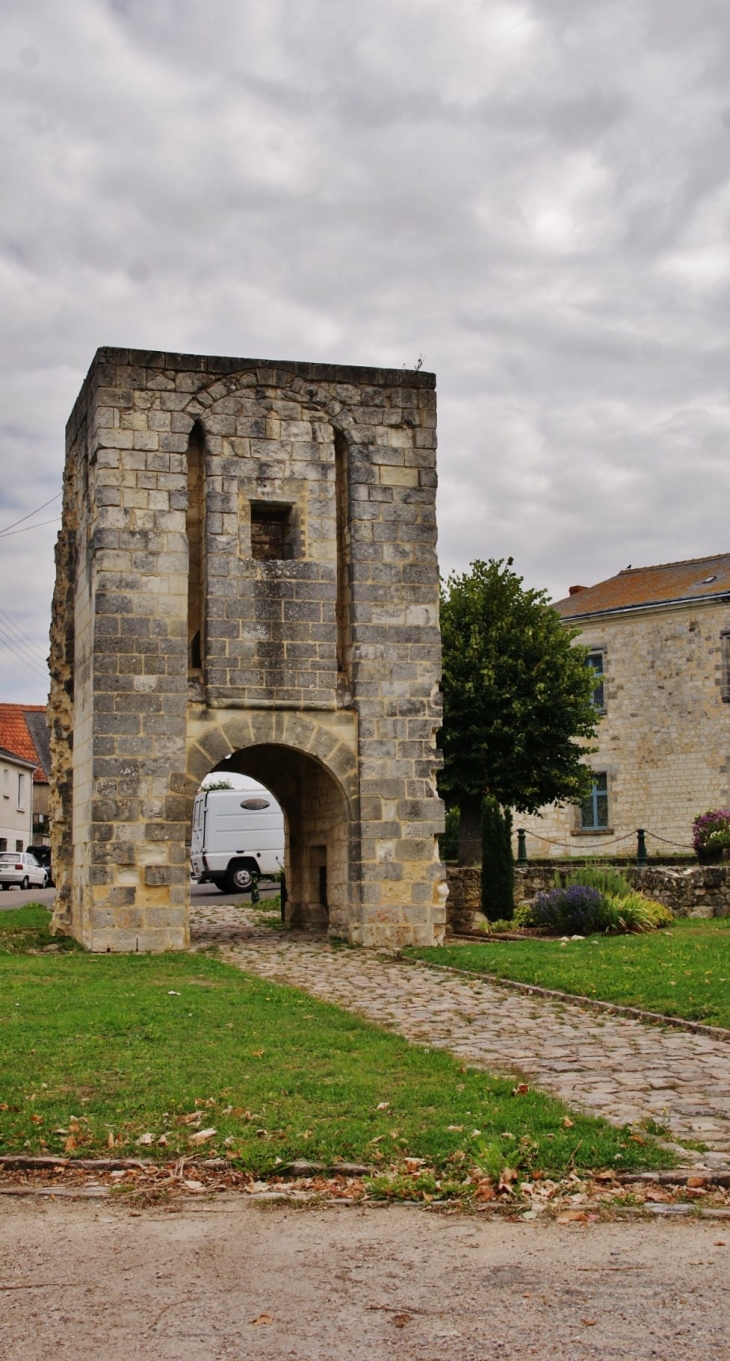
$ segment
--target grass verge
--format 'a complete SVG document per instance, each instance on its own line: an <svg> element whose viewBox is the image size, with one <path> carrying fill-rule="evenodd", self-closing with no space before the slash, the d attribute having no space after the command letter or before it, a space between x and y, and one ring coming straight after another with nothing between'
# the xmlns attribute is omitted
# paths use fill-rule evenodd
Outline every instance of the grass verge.
<svg viewBox="0 0 730 1361"><path fill-rule="evenodd" d="M646 935L609 937L595 936L566 943L531 939L450 946L406 952L423 960L494 975L572 993L719 1026L730 1028L730 918L699 920L678 919L671 928Z"/></svg>
<svg viewBox="0 0 730 1361"><path fill-rule="evenodd" d="M101 1154L109 1149L167 1159L176 1154L229 1155L241 1167L263 1176L293 1159L357 1161L386 1168L416 1157L445 1172L478 1165L497 1177L505 1166L557 1175L583 1168L639 1169L668 1165L668 1155L650 1137L615 1128L599 1119L568 1112L559 1101L467 1067L443 1052L419 1047L292 988L270 984L204 955L122 956L83 954L21 956L0 955L0 1148L1 1152Z"/></svg>
<svg viewBox="0 0 730 1361"><path fill-rule="evenodd" d="M5 955L26 954L32 951L42 951L50 953L69 952L79 952L82 947L70 937L58 937L51 935L49 928L51 915L48 910L40 904L28 904L18 909L7 909L0 911L0 956Z"/></svg>

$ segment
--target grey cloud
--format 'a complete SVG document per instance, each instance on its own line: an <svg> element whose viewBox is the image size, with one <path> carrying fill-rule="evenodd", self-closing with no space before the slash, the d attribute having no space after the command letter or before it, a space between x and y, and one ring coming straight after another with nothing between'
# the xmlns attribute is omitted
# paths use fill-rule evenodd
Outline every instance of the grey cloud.
<svg viewBox="0 0 730 1361"><path fill-rule="evenodd" d="M441 555L445 571L480 557L512 555L529 582L561 596L572 581L593 582L625 565L704 554L728 547L725 504L730 478L730 405L727 392L730 192L727 76L730 18L724 0L593 0L377 0L355 8L334 0L74 0L39 0L0 19L0 152L4 200L0 226L0 294L5 325L0 347L0 526L40 504L59 485L64 421L97 344L110 344L413 366L421 353L440 383ZM4 599L44 652L52 577L53 526L0 543ZM0 648L0 690L5 698L42 699L32 679L6 661Z"/></svg>

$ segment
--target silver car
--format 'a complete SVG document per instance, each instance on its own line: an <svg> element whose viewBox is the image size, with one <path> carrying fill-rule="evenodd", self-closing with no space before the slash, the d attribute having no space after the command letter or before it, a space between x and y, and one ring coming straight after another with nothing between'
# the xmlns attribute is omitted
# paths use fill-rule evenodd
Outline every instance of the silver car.
<svg viewBox="0 0 730 1361"><path fill-rule="evenodd" d="M44 889L48 882L48 873L37 861L33 856L27 853L6 853L0 854L0 889L7 890L13 885L18 886L22 889L27 889L32 886Z"/></svg>

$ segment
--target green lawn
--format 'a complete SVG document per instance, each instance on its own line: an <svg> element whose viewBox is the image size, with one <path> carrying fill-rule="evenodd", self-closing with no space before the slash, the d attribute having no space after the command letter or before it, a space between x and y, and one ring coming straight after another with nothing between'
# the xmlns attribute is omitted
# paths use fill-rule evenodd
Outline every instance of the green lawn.
<svg viewBox="0 0 730 1361"><path fill-rule="evenodd" d="M529 940L449 946L408 952L424 960L492 974L555 989L730 1028L730 918L701 920L678 919L671 928L646 935L605 937L595 936L561 945L558 941Z"/></svg>
<svg viewBox="0 0 730 1361"><path fill-rule="evenodd" d="M339 1158L389 1166L408 1154L440 1168L479 1164L496 1173L506 1164L558 1174L572 1167L649 1167L667 1164L667 1155L648 1138L644 1143L600 1120L572 1113L572 1126L561 1103L539 1093L513 1094L513 1083L468 1069L443 1052L416 1046L296 990L265 982L203 955L119 956L69 952L59 955L0 954L0 1151L103 1153L111 1136L118 1151L168 1158L179 1153L227 1153L261 1174L298 1157L329 1162ZM0 950L3 932L18 932L18 914L0 914ZM37 949L37 909L26 909L32 947ZM195 1133L210 1128L216 1131L202 1146L194 1144ZM142 1135L152 1135L155 1142L138 1144Z"/></svg>

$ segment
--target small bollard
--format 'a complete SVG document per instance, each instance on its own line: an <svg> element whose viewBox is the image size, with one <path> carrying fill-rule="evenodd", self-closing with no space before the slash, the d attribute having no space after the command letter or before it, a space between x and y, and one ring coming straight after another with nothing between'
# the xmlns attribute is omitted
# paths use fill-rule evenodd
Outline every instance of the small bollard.
<svg viewBox="0 0 730 1361"><path fill-rule="evenodd" d="M645 868L648 864L647 850L645 838L645 829L637 829L637 865Z"/></svg>
<svg viewBox="0 0 730 1361"><path fill-rule="evenodd" d="M527 867L528 861L526 847L526 833L525 829L520 828L517 830L518 842L517 867Z"/></svg>

